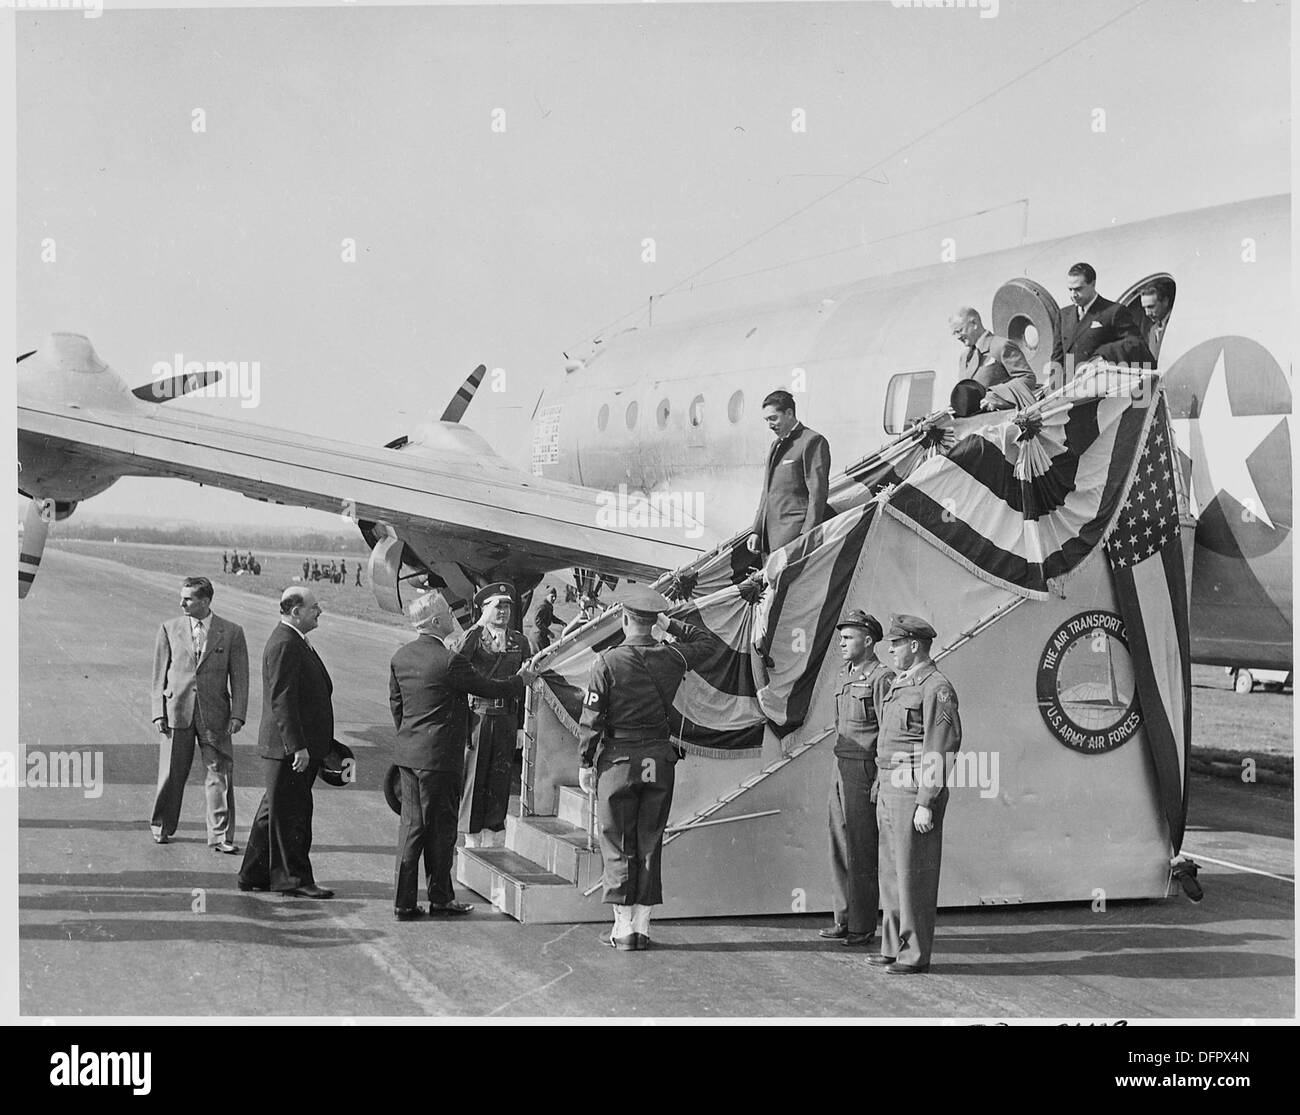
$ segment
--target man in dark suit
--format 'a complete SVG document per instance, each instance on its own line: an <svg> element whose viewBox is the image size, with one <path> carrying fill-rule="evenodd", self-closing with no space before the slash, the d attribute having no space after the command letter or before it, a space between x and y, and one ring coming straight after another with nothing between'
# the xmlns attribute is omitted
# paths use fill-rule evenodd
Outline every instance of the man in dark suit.
<svg viewBox="0 0 1300 1115"><path fill-rule="evenodd" d="M764 484L748 545L751 552L767 556L825 520L831 457L827 438L798 422L793 396L785 390L774 390L763 400L763 417L776 439L768 458Z"/></svg>
<svg viewBox="0 0 1300 1115"><path fill-rule="evenodd" d="M1173 300L1173 292L1168 282L1157 280L1144 287L1140 293L1140 300L1143 313L1140 324L1144 341L1153 357L1153 362L1158 362L1162 342Z"/></svg>
<svg viewBox="0 0 1300 1115"><path fill-rule="evenodd" d="M238 850L234 842L235 816L232 736L241 730L247 717L249 674L247 647L242 628L210 611L214 588L207 577L189 577L182 583L180 606L184 614L161 625L156 640L152 684L152 714L160 745L157 789L150 823L154 843L166 844L175 832L197 741L206 770L205 789L208 845L218 852L232 855Z"/></svg>
<svg viewBox="0 0 1300 1115"><path fill-rule="evenodd" d="M275 889L288 896L329 899L334 891L317 886L309 857L312 838L312 786L333 738L332 683L327 670L305 636L317 626L322 610L310 588L286 588L280 599L280 621L267 642L262 661L263 707L257 747L263 761L266 789L253 822L238 880L241 891Z"/></svg>
<svg viewBox="0 0 1300 1115"><path fill-rule="evenodd" d="M1072 266L1066 274L1071 303L1060 308L1060 335L1054 339L1053 354L1054 373L1050 383L1054 387L1072 379L1078 367L1092 360L1102 360L1129 365L1153 365L1153 359L1144 342L1137 323L1125 307L1102 297L1096 293L1096 271L1091 265L1081 262Z"/></svg>
<svg viewBox="0 0 1300 1115"><path fill-rule="evenodd" d="M466 694L489 698L522 698L526 684L536 677L524 663L513 677L492 680L474 670L468 659L448 649L446 642L458 627L442 594L431 591L413 601L408 612L419 637L396 651L390 666L389 700L396 731L396 759L401 785L401 814L396 871L395 917L403 922L425 916L417 902L419 864L423 858L432 916L463 915L473 907L454 898L452 870L468 738L469 711Z"/></svg>

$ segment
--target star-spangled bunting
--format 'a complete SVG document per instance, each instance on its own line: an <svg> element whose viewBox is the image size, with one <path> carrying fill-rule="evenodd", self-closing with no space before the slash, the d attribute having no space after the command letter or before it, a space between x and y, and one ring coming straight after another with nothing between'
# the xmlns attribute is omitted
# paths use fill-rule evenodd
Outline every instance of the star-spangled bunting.
<svg viewBox="0 0 1300 1115"><path fill-rule="evenodd" d="M1173 852L1180 850L1187 810L1187 751L1190 744L1190 658L1187 579L1182 549L1179 502L1165 404L1161 396L1124 503L1105 543L1117 602L1126 629L1147 746L1155 770L1162 814L1166 818Z"/></svg>

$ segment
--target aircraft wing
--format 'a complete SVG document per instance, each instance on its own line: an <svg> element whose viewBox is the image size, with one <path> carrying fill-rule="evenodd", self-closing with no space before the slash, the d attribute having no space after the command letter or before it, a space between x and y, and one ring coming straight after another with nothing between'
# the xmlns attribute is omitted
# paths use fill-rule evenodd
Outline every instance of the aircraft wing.
<svg viewBox="0 0 1300 1115"><path fill-rule="evenodd" d="M646 579L696 558L702 549L688 537L689 525L638 530L619 525L597 491L531 476L503 461L473 430L436 422L423 424L424 436L397 449L367 447L141 401L84 345L90 355L42 350L19 363L19 488L38 499L76 500L101 490L120 475L175 477L236 491L260 500L297 505L392 525L400 537L430 540L451 561L473 553L495 568L539 572L578 565L621 576Z"/></svg>

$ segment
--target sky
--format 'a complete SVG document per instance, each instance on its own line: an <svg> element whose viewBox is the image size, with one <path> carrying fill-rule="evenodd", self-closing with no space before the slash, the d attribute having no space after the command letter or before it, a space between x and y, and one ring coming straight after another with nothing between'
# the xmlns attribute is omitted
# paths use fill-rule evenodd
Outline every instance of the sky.
<svg viewBox="0 0 1300 1115"><path fill-rule="evenodd" d="M501 370L465 416L508 458L523 461L528 421L540 392L604 325L634 322L655 294L657 323L936 261L947 236L962 255L1290 189L1289 4L1232 0L1000 1L993 19L967 9L911 9L876 3L566 5L242 8L17 13L17 341L24 352L55 330L82 332L132 386L175 359L256 361L258 398L187 399L181 406L367 444L384 444L443 406L476 363ZM329 515L276 508L177 481L126 479L85 506L96 512L315 526Z"/></svg>

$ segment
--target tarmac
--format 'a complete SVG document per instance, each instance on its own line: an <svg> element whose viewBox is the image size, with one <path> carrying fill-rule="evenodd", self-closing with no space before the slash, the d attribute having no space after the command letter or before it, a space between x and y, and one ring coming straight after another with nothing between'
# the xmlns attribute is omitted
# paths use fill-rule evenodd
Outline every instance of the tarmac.
<svg viewBox="0 0 1300 1115"><path fill-rule="evenodd" d="M19 798L19 1007L24 1018L113 1017L375 1017L1030 1018L1118 1020L1288 1018L1295 1015L1293 810L1291 789L1193 774L1186 852L1200 863L1204 900L1194 905L1179 893L1161 901L984 908L940 912L933 972L901 980L868 967L861 953L818 938L825 914L658 922L649 952L620 953L602 945L599 926L519 925L472 894L474 913L463 919L397 923L392 918L395 819L379 785L392 756L386 680L391 653L410 637L395 628L325 614L312 640L333 675L337 733L358 755L358 782L340 790L316 783L313 858L318 880L338 893L324 902L237 891L238 857L218 856L205 845L200 762L190 776L180 830L170 845L153 845L148 829L158 755L149 710L149 678L156 627L179 612L177 578L51 548L20 615L20 743L28 753L77 750L103 753L101 791L26 786ZM278 617L272 601L222 586L213 610L245 627L253 679L248 725L236 738L237 838L241 845L261 794L261 772L254 745L261 710L260 653Z"/></svg>

